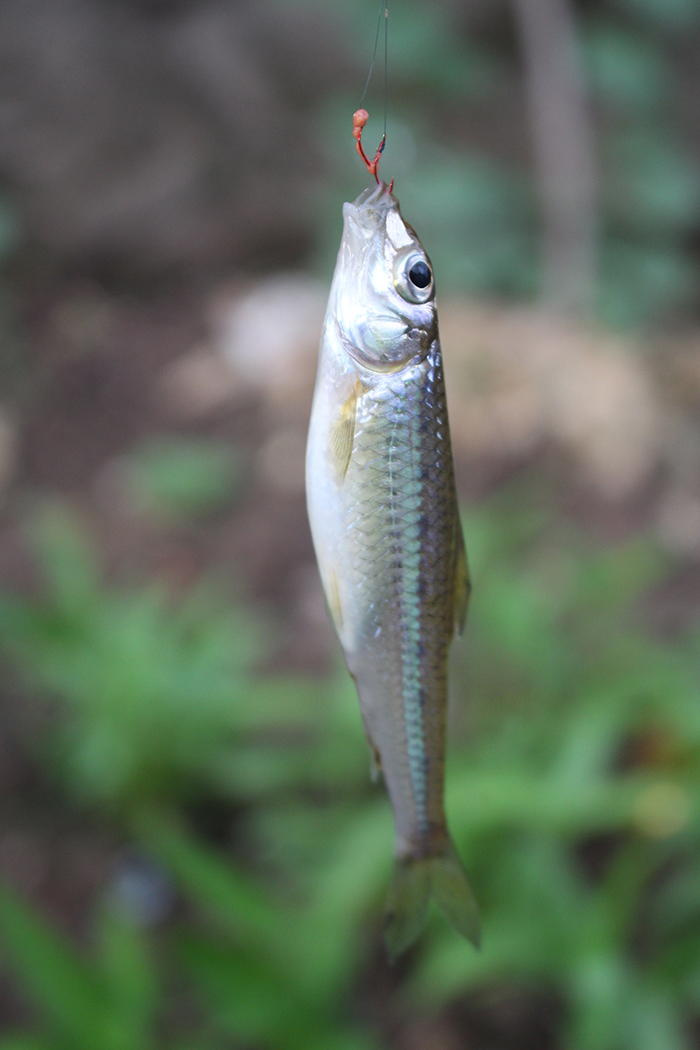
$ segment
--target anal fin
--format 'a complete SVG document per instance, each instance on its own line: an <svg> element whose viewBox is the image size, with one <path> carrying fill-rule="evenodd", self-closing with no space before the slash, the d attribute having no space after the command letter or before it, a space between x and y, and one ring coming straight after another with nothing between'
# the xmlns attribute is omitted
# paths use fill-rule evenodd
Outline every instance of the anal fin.
<svg viewBox="0 0 700 1050"><path fill-rule="evenodd" d="M380 751L373 739L366 720L362 713L362 722L370 753L370 777L373 783L379 782L382 772L382 764ZM354 674L352 679L356 682Z"/></svg>
<svg viewBox="0 0 700 1050"><path fill-rule="evenodd" d="M379 751L370 739L369 743L370 749L370 776L373 783L377 783L380 779L382 772L381 756Z"/></svg>

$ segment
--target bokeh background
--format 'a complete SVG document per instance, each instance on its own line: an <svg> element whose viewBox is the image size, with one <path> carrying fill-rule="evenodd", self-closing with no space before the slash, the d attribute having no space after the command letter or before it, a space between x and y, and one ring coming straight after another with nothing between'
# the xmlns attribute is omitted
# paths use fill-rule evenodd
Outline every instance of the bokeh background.
<svg viewBox="0 0 700 1050"><path fill-rule="evenodd" d="M3 0L0 4L0 588L0 1050L690 1050L700 1044L700 17L696 0L391 0L387 150L381 163L435 263L458 481L475 588L466 639L454 646L447 791L449 821L483 907L484 945L478 954L432 912L423 939L393 968L382 952L382 910L391 864L391 819L383 787L371 784L356 698L326 618L304 510L303 453L321 319L341 227L341 206L368 183L350 132L371 57L377 16L375 0ZM368 89L368 147L382 134L382 68Z"/></svg>

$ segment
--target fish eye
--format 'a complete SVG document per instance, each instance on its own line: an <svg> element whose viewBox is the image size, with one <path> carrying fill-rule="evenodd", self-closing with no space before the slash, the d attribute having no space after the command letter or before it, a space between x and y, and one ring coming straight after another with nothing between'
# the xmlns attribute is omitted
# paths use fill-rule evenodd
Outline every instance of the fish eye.
<svg viewBox="0 0 700 1050"><path fill-rule="evenodd" d="M414 285L420 289L426 288L430 283L432 279L432 275L430 269L425 261L420 260L411 267L408 274L409 278Z"/></svg>
<svg viewBox="0 0 700 1050"><path fill-rule="evenodd" d="M410 254L396 257L394 268L394 285L399 293L405 300L415 303L424 303L431 299L434 293L432 269L429 262L425 256L413 250Z"/></svg>

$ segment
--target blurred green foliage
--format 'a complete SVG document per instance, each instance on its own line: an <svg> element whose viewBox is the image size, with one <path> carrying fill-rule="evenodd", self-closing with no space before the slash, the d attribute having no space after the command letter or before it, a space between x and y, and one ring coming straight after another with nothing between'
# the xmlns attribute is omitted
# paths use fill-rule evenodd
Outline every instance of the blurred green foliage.
<svg viewBox="0 0 700 1050"><path fill-rule="evenodd" d="M229 444L214 444L211 440L162 436L148 441L121 462L121 486L130 505L137 512L167 523L214 511L227 504L238 494L243 480L243 470L239 457Z"/></svg>
<svg viewBox="0 0 700 1050"><path fill-rule="evenodd" d="M353 1013L353 988L359 974L379 952L381 914L391 861L391 815L382 789L371 786L357 703L346 673L325 683L257 672L270 627L203 590L180 606L155 589L126 592L103 585L81 532L64 508L52 508L33 528L47 582L44 602L5 596L0 609L0 641L24 682L55 705L53 729L33 746L56 790L109 821L156 870L181 904L165 918L149 917L117 878L105 888L90 953L79 952L8 885L0 891L2 962L38 1012L35 1030L0 1039L0 1050L138 1050L150 1047L195 1050L233 1046L265 1046L281 1050L360 1050L383 1045L379 1035ZM548 987L563 1005L559 1043L582 1050L670 1050L690 1046L687 1023L700 1012L700 688L696 636L663 643L644 628L642 597L665 576L664 560L643 540L604 553L583 549L580 535L528 508L527 494L512 492L466 520L475 589L468 645L455 647L447 813L483 908L484 948L477 954L434 913L396 994L407 1011L434 1011L463 996ZM210 843L190 815L210 800L237 813L235 840L229 846Z"/></svg>

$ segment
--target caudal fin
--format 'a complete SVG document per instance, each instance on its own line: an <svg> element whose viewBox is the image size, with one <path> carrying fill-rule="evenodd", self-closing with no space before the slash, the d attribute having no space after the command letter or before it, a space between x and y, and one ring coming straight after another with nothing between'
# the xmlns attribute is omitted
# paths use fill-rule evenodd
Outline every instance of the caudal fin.
<svg viewBox="0 0 700 1050"><path fill-rule="evenodd" d="M385 943L391 958L395 959L413 943L422 931L431 894L452 926L478 948L480 941L480 924L478 907L457 852L450 841L445 852L439 856L424 858L404 858L396 860L387 903L387 919L385 933Z"/></svg>

